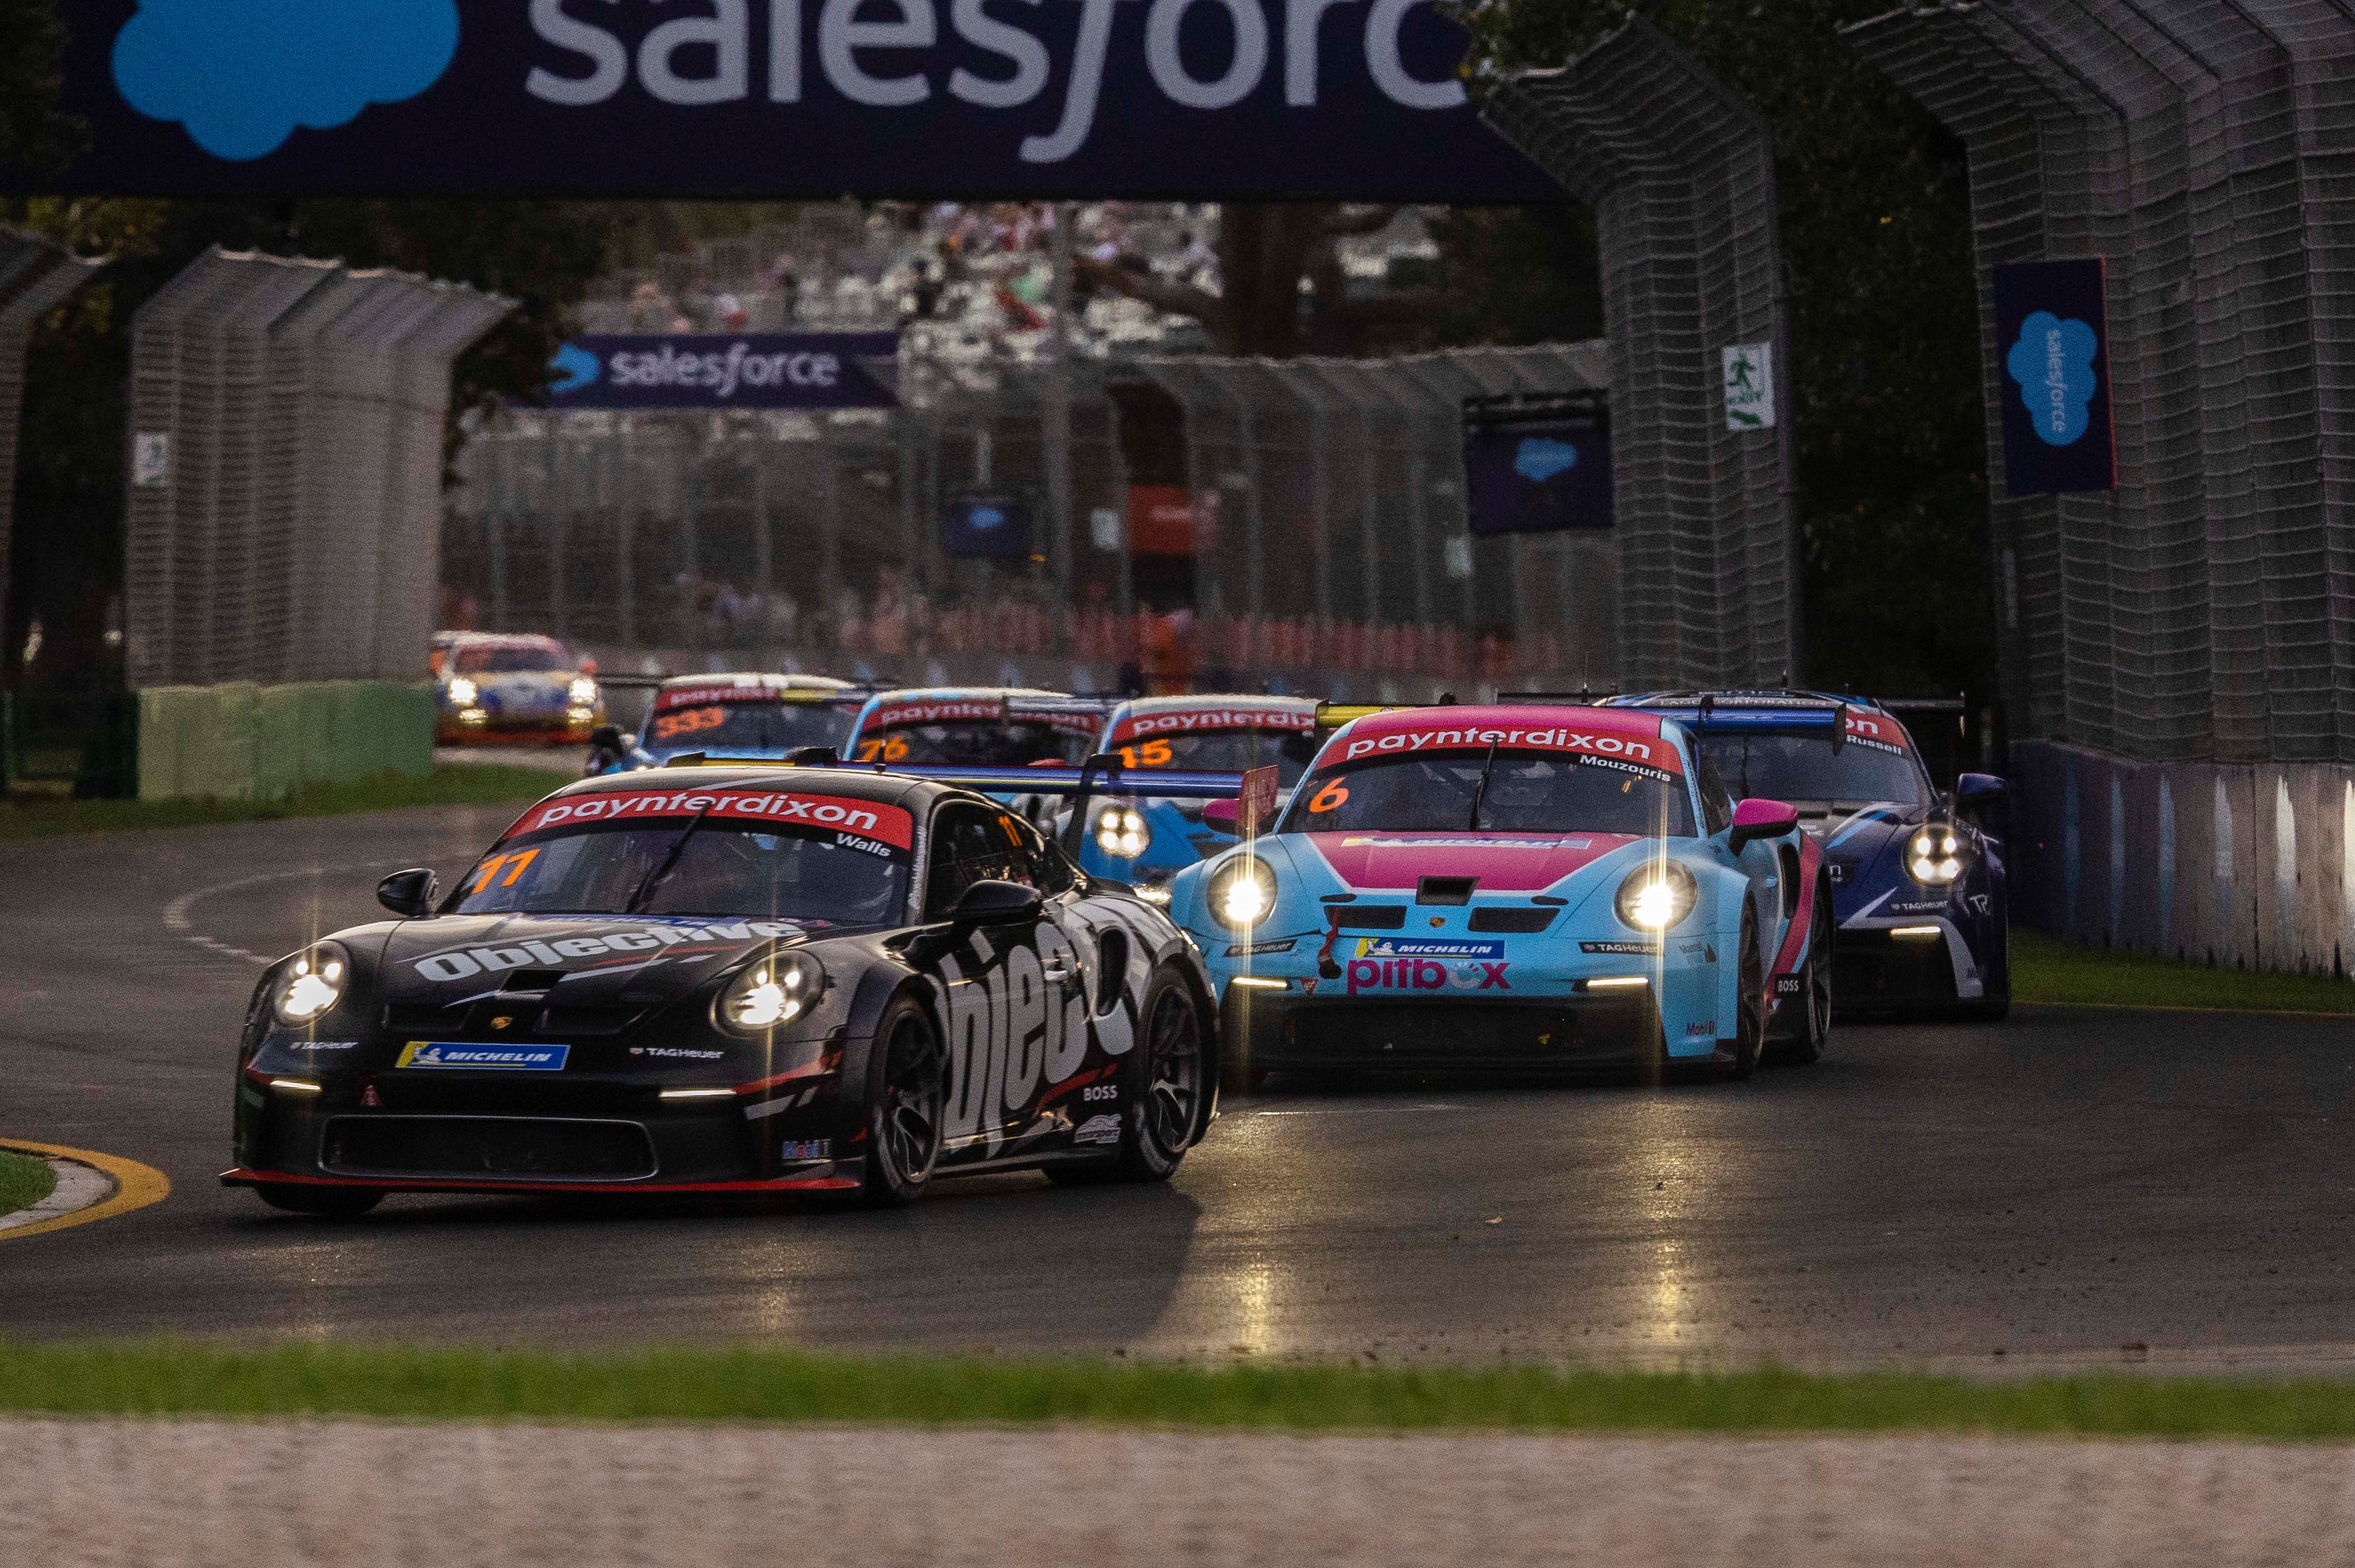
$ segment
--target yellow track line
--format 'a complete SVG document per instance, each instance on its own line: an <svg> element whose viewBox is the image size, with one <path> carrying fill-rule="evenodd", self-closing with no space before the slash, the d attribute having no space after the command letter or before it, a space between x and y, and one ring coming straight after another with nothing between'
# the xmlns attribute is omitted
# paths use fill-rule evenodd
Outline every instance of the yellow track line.
<svg viewBox="0 0 2355 1568"><path fill-rule="evenodd" d="M33 1236L123 1214L161 1201L172 1190L168 1178L153 1168L121 1157L79 1148L12 1138L0 1138L0 1149L74 1160L100 1170L114 1181L115 1193L98 1204L47 1221L0 1232L0 1243Z"/></svg>

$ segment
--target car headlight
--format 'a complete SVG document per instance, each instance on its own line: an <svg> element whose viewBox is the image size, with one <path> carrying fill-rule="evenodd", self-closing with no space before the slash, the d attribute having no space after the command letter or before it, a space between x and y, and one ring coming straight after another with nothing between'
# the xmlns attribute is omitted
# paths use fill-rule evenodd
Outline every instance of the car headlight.
<svg viewBox="0 0 2355 1568"><path fill-rule="evenodd" d="M815 959L803 952L773 953L746 966L720 992L716 1009L719 1024L735 1033L761 1035L793 1022L815 1007L826 985L824 971Z"/></svg>
<svg viewBox="0 0 2355 1568"><path fill-rule="evenodd" d="M470 706L475 703L479 695L478 688L474 682L465 677L453 677L447 685L447 694L451 702L461 707Z"/></svg>
<svg viewBox="0 0 2355 1568"><path fill-rule="evenodd" d="M598 687L593 679L584 676L576 677L570 685L570 701L576 705L587 706L594 703L598 696Z"/></svg>
<svg viewBox="0 0 2355 1568"><path fill-rule="evenodd" d="M1654 933L1665 932L1679 923L1691 912L1697 899L1697 885L1691 873L1678 862L1665 859L1646 862L1623 880L1614 901L1619 918L1631 928Z"/></svg>
<svg viewBox="0 0 2355 1568"><path fill-rule="evenodd" d="M340 1000L350 977L349 954L339 943L323 942L292 961L282 973L272 993L272 1013L282 1024L296 1028L307 1027L333 1009Z"/></svg>
<svg viewBox="0 0 2355 1568"><path fill-rule="evenodd" d="M1099 847L1107 856L1133 859L1144 853L1150 841L1150 834L1144 816L1133 807L1112 805L1099 813L1094 822L1094 835Z"/></svg>
<svg viewBox="0 0 2355 1568"><path fill-rule="evenodd" d="M1966 865L1966 850L1952 827L1934 825L1917 831L1909 847L1908 860L1910 872L1918 882L1936 888L1950 885L1961 876Z"/></svg>
<svg viewBox="0 0 2355 1568"><path fill-rule="evenodd" d="M1277 892L1276 876L1265 863L1250 855L1239 855L1221 865L1209 878L1207 892L1211 915L1235 933L1247 934L1265 919L1274 907Z"/></svg>

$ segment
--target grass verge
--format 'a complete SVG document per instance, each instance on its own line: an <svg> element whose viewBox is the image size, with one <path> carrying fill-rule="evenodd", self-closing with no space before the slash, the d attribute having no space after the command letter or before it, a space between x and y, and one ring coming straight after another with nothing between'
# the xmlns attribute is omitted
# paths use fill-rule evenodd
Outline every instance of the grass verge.
<svg viewBox="0 0 2355 1568"><path fill-rule="evenodd" d="M532 769L480 764L438 765L428 776L383 773L355 783L314 784L284 798L266 800L210 799L154 802L45 799L19 796L0 803L0 841L82 833L130 830L329 816L428 805L524 804L542 797L568 782L563 775Z"/></svg>
<svg viewBox="0 0 2355 1568"><path fill-rule="evenodd" d="M2011 953L2013 997L2018 1002L2135 1008L2164 1007L2251 1011L2355 1013L2355 985L2323 976L2222 968L2125 951L2078 948L2030 931L2014 928Z"/></svg>
<svg viewBox="0 0 2355 1568"><path fill-rule="evenodd" d="M94 1344L0 1342L0 1411L99 1415L355 1416L378 1419L786 1421L1032 1424L1050 1422L1282 1430L1457 1429L1714 1433L1898 1431L2330 1441L2355 1440L2355 1383L2155 1380L2120 1375L1994 1382L1900 1373L1817 1376L1771 1368L1732 1373L1263 1366L1199 1368L1163 1363L826 1357L748 1349L655 1349L589 1354L356 1344L230 1348L151 1340Z"/></svg>
<svg viewBox="0 0 2355 1568"><path fill-rule="evenodd" d="M0 1149L0 1217L14 1212L47 1199L54 1190L56 1184L55 1173L45 1160Z"/></svg>

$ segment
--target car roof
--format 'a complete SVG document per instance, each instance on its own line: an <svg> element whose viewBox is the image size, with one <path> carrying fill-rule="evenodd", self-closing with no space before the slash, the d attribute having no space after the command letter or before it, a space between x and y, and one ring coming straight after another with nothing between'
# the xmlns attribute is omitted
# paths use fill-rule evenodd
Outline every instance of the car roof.
<svg viewBox="0 0 2355 1568"><path fill-rule="evenodd" d="M1214 709L1259 707L1273 711L1294 712L1305 709L1313 713L1318 705L1316 699L1262 694L1219 694L1211 693L1138 698L1124 700L1116 711L1139 713Z"/></svg>
<svg viewBox="0 0 2355 1568"><path fill-rule="evenodd" d="M707 793L715 790L759 788L792 789L921 809L941 795L973 793L932 781L861 768L820 768L729 762L640 770L579 780L544 798L672 788L684 792Z"/></svg>

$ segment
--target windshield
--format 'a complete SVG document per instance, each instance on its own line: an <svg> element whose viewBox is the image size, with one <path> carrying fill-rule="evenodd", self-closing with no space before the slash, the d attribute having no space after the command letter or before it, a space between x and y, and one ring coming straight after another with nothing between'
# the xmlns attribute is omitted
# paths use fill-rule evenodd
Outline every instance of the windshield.
<svg viewBox="0 0 2355 1568"><path fill-rule="evenodd" d="M975 767L1021 767L1043 762L1077 767L1092 752L1092 742L1085 734L1062 731L1042 722L990 719L896 726L863 734L850 761L922 766Z"/></svg>
<svg viewBox="0 0 2355 1568"><path fill-rule="evenodd" d="M1694 830L1688 791L1676 776L1604 759L1498 750L1490 767L1483 752L1376 759L1318 772L1296 793L1280 830L1287 832L1586 832L1644 836L1692 837Z"/></svg>
<svg viewBox="0 0 2355 1568"><path fill-rule="evenodd" d="M461 675L546 672L573 673L578 666L560 646L549 645L523 647L508 646L461 648L455 655L454 668Z"/></svg>
<svg viewBox="0 0 2355 1568"><path fill-rule="evenodd" d="M1902 747L1850 736L1836 755L1828 739L1789 735L1713 736L1700 741L1700 750L1737 797L1759 797L1794 803L1820 803L1829 806L1859 806L1885 802L1906 805L1927 804L1927 785L1912 752Z"/></svg>
<svg viewBox="0 0 2355 1568"><path fill-rule="evenodd" d="M557 798L527 813L522 824L467 873L451 907L456 913L582 913L760 917L818 925L898 924L902 919L909 878L911 820L904 809L869 802L768 793L749 795L640 792Z"/></svg>
<svg viewBox="0 0 2355 1568"><path fill-rule="evenodd" d="M705 705L656 714L649 726L647 746L713 752L782 752L806 746L839 746L846 738L857 713L854 706L846 710L822 704L746 703Z"/></svg>
<svg viewBox="0 0 2355 1568"><path fill-rule="evenodd" d="M1124 767L1133 769L1239 773L1270 765L1278 767L1282 787L1295 786L1314 759L1320 741L1309 733L1256 729L1232 729L1133 739L1115 747Z"/></svg>

